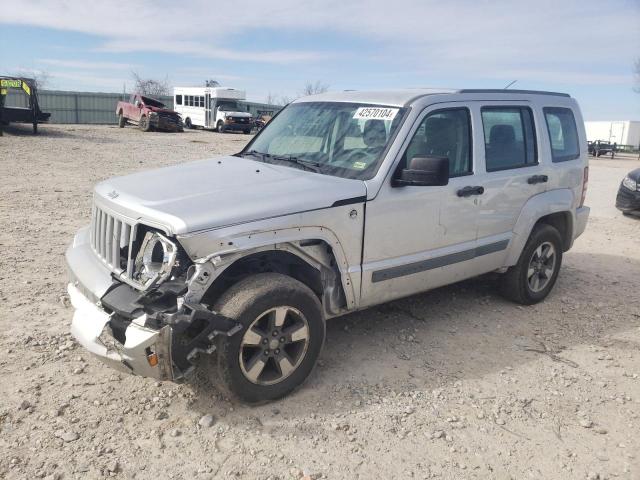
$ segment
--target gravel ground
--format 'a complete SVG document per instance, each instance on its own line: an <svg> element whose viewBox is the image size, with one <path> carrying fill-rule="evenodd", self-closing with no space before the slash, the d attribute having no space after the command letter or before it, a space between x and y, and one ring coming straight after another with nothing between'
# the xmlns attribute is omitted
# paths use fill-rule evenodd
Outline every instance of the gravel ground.
<svg viewBox="0 0 640 480"><path fill-rule="evenodd" d="M639 479L640 471L640 220L624 217L612 207L621 177L640 163L633 159L592 160L588 203L594 207L587 231L567 255L555 290L545 302L531 307L514 306L497 295L486 277L429 292L330 321L321 362L303 388L283 400L256 408L227 402L210 385L175 385L119 374L105 368L74 342L68 333L72 312L65 294L64 252L76 229L88 222L92 184L107 177L239 150L249 136L192 131L182 134L142 133L134 128L48 125L34 138L26 127L12 127L0 141L0 266L0 478L115 478L368 479L422 478L571 479Z"/></svg>

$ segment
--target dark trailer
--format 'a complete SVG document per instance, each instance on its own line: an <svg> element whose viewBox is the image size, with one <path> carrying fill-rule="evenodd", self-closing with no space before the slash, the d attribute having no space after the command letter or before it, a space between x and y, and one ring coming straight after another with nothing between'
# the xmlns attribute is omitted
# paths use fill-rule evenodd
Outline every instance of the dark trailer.
<svg viewBox="0 0 640 480"><path fill-rule="evenodd" d="M51 114L41 111L38 102L36 83L33 79L13 77L6 77L0 76L0 136L2 133L2 127L12 122L17 123L31 123L33 126L33 132L37 134L38 123L44 122L48 121ZM28 107L5 106L7 94L10 89L20 90L28 97Z"/></svg>

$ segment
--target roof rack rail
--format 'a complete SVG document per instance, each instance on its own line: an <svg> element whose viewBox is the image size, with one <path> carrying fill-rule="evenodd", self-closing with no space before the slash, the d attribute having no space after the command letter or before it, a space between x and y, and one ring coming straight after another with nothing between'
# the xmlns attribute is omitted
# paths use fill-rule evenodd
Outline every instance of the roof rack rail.
<svg viewBox="0 0 640 480"><path fill-rule="evenodd" d="M498 93L506 93L525 94L529 94L548 95L555 96L570 97L570 95L566 93L555 92L545 91L525 90L497 89L463 89L458 91L461 93L491 93L489 94Z"/></svg>

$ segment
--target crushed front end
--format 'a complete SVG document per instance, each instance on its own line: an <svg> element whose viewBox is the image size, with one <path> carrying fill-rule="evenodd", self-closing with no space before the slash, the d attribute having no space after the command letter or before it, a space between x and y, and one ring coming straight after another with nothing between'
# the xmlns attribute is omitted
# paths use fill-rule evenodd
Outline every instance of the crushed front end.
<svg viewBox="0 0 640 480"><path fill-rule="evenodd" d="M159 230L95 205L90 226L79 231L66 253L70 279L68 291L74 310L71 331L76 340L105 363L118 370L156 379L180 381L194 369L196 356L201 352L210 353L215 349L215 337L234 335L241 327L233 320L220 315L199 303L202 291L194 295L189 289L190 282L197 282L197 269L179 244Z"/></svg>

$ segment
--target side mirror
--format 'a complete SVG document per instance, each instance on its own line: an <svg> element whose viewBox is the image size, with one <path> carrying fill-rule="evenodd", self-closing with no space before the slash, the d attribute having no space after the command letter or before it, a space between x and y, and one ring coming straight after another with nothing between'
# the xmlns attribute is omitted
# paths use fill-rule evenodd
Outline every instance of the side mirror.
<svg viewBox="0 0 640 480"><path fill-rule="evenodd" d="M408 168L402 169L393 181L392 186L443 186L449 184L449 160L447 157L427 156L412 157Z"/></svg>

